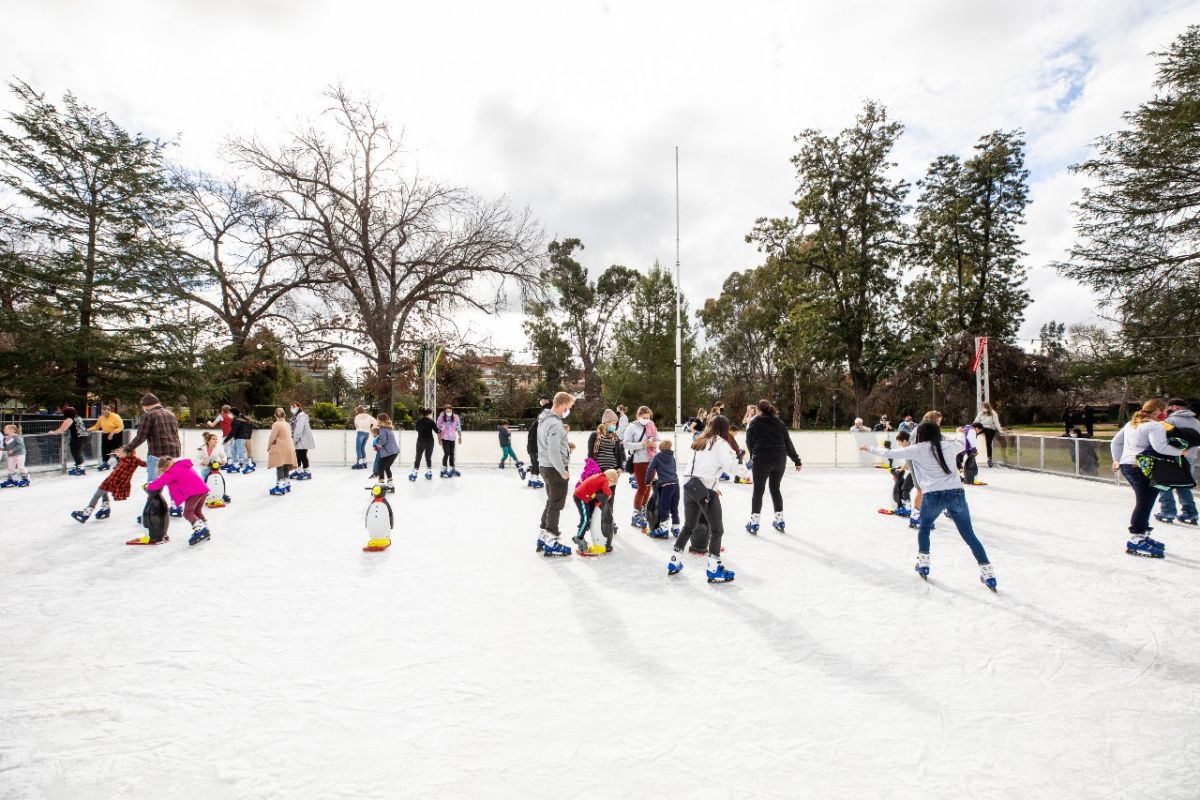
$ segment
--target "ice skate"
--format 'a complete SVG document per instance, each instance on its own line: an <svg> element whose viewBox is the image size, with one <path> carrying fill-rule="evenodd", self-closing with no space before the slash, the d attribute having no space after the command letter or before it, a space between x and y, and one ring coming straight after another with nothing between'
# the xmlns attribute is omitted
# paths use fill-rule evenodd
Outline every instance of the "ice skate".
<svg viewBox="0 0 1200 800"><path fill-rule="evenodd" d="M637 480L635 475L630 474L628 480L631 489L637 490Z"/></svg>
<svg viewBox="0 0 1200 800"><path fill-rule="evenodd" d="M31 486L31 481L27 475L19 479L15 485L18 488L25 488Z"/></svg>
<svg viewBox="0 0 1200 800"><path fill-rule="evenodd" d="M673 538L677 538L681 532L681 528L677 525L673 525L671 528L671 534Z"/></svg>
<svg viewBox="0 0 1200 800"><path fill-rule="evenodd" d="M551 539L551 534L543 529L539 531L536 548L536 552L542 552L544 549L546 540Z"/></svg>
<svg viewBox="0 0 1200 800"><path fill-rule="evenodd" d="M171 506L169 511L170 517L178 518L182 517L183 513L183 509L178 506Z"/></svg>
<svg viewBox="0 0 1200 800"><path fill-rule="evenodd" d="M665 539L670 538L670 534L669 530L665 524L661 524L658 528L651 530L648 535L652 538L659 539Z"/></svg>
<svg viewBox="0 0 1200 800"><path fill-rule="evenodd" d="M0 489L5 488L9 488L16 487L18 482L11 476L7 478L7 479L0 483Z"/></svg>
<svg viewBox="0 0 1200 800"><path fill-rule="evenodd" d="M914 569L923 579L928 580L928 576L930 571L930 555L926 553L919 553L918 555L917 562Z"/></svg>
<svg viewBox="0 0 1200 800"><path fill-rule="evenodd" d="M1175 516L1162 513L1154 513L1154 519L1162 523L1167 524L1173 524L1175 521Z"/></svg>
<svg viewBox="0 0 1200 800"><path fill-rule="evenodd" d="M745 527L747 533L757 536L760 529L760 514L750 514L750 520Z"/></svg>
<svg viewBox="0 0 1200 800"><path fill-rule="evenodd" d="M582 555L590 555L591 546L587 539L582 535L577 535L572 539L578 551Z"/></svg>
<svg viewBox="0 0 1200 800"><path fill-rule="evenodd" d="M432 471L426 471L424 476L426 480L432 481L431 480L433 479L433 475Z"/></svg>
<svg viewBox="0 0 1200 800"><path fill-rule="evenodd" d="M188 545L193 546L197 544L210 539L210 534L208 529L201 521L197 521L193 533L189 538Z"/></svg>
<svg viewBox="0 0 1200 800"><path fill-rule="evenodd" d="M71 517L82 524L87 522L87 520L91 517L93 510L91 507L85 507L84 509L71 512Z"/></svg>
<svg viewBox="0 0 1200 800"><path fill-rule="evenodd" d="M103 461L98 463L96 467L97 471L106 471L111 469L110 465L108 461Z"/></svg>
<svg viewBox="0 0 1200 800"><path fill-rule="evenodd" d="M76 466L71 469L67 471L67 474L73 476L81 476L87 474L84 468L80 466Z"/></svg>
<svg viewBox="0 0 1200 800"><path fill-rule="evenodd" d="M1146 536L1134 536L1127 542L1126 549L1127 554L1144 556L1154 558L1163 558L1165 555L1165 547L1155 547L1158 543Z"/></svg>
<svg viewBox="0 0 1200 800"><path fill-rule="evenodd" d="M162 544L169 541L169 535L164 535L162 539L158 540L154 540L148 535L144 535L127 541L125 545L130 545L134 546L138 545L153 546Z"/></svg>
<svg viewBox="0 0 1200 800"><path fill-rule="evenodd" d="M452 468L450 473L451 477L461 477L461 473L456 469Z"/></svg>
<svg viewBox="0 0 1200 800"><path fill-rule="evenodd" d="M244 474L250 474L254 472L256 468L255 462L251 461L246 466L242 468L241 473Z"/></svg>
<svg viewBox="0 0 1200 800"><path fill-rule="evenodd" d="M706 576L709 583L715 583L732 582L735 576L734 572L726 569L721 562L719 558L715 558L710 556L707 564Z"/></svg>
<svg viewBox="0 0 1200 800"><path fill-rule="evenodd" d="M503 461L499 462L498 468L502 470L506 468L506 466L505 461L501 460Z"/></svg>
<svg viewBox="0 0 1200 800"><path fill-rule="evenodd" d="M895 509L894 514L900 516L907 517L911 515L912 511L910 508L901 505Z"/></svg>
<svg viewBox="0 0 1200 800"><path fill-rule="evenodd" d="M723 482L727 482L731 480L731 476L726 473L721 473L719 480Z"/></svg>
<svg viewBox="0 0 1200 800"><path fill-rule="evenodd" d="M683 570L683 564L679 557L680 553L677 551L672 555L667 567L667 572L668 576L677 575Z"/></svg>
<svg viewBox="0 0 1200 800"><path fill-rule="evenodd" d="M101 508L96 511L94 515L96 519L108 519L111 515L111 508L106 502Z"/></svg>
<svg viewBox="0 0 1200 800"><path fill-rule="evenodd" d="M772 523L772 527L777 531L781 533L785 533L785 523L782 512L776 512L774 521Z"/></svg>
<svg viewBox="0 0 1200 800"><path fill-rule="evenodd" d="M416 482L418 479L418 474L417 470L413 470L407 478L412 482Z"/></svg>
<svg viewBox="0 0 1200 800"><path fill-rule="evenodd" d="M1181 516L1176 519L1181 524L1193 526L1198 526L1198 517L1192 516Z"/></svg>
<svg viewBox="0 0 1200 800"><path fill-rule="evenodd" d="M439 477L444 479L450 477L449 469L443 467L439 473Z"/></svg>
<svg viewBox="0 0 1200 800"><path fill-rule="evenodd" d="M386 493L393 494L395 493L395 490L393 482L391 479L387 479L385 486Z"/></svg>
<svg viewBox="0 0 1200 800"><path fill-rule="evenodd" d="M269 494L273 496L282 496L287 493L281 481L277 481L276 485L269 489Z"/></svg>
<svg viewBox="0 0 1200 800"><path fill-rule="evenodd" d="M989 563L980 565L981 570L980 581L988 588L994 592L997 592L997 583L992 566Z"/></svg>
<svg viewBox="0 0 1200 800"><path fill-rule="evenodd" d="M548 557L555 557L570 556L572 553L571 549L562 544L559 540L557 536L552 536L544 541L543 556Z"/></svg>
<svg viewBox="0 0 1200 800"><path fill-rule="evenodd" d="M524 463L520 461L516 461L516 469L518 473L521 480L525 480L526 476L526 472Z"/></svg>

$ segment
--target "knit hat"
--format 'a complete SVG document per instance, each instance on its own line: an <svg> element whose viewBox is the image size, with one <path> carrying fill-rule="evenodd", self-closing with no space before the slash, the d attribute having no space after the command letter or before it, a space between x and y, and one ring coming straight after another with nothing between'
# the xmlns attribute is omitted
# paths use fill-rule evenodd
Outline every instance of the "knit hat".
<svg viewBox="0 0 1200 800"><path fill-rule="evenodd" d="M148 407L160 404L159 399L152 393L147 393L141 398L140 405L144 407Z"/></svg>

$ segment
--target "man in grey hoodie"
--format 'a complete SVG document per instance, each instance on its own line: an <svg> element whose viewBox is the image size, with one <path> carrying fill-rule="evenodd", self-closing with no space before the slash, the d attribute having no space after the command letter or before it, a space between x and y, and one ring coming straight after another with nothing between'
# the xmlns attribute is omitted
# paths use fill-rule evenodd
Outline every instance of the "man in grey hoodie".
<svg viewBox="0 0 1200 800"><path fill-rule="evenodd" d="M575 402L574 396L566 392L559 392L554 396L552 406L542 412L537 421L537 440L538 460L547 495L547 499L541 518L541 528L537 544L537 551L548 557L571 555L571 549L560 543L559 516L565 505L568 490L570 449L563 421L569 414Z"/></svg>
<svg viewBox="0 0 1200 800"><path fill-rule="evenodd" d="M1197 507L1195 503L1193 492L1190 487L1177 487L1173 490L1167 489L1160 492L1160 512L1154 516L1158 520L1167 524L1177 520L1183 524L1197 525L1198 521ZM1185 400L1178 398L1168 400L1168 414L1167 423L1178 428L1185 428L1200 431L1200 423ZM1200 448L1189 449L1187 457L1191 463L1193 472L1195 471ZM1180 513L1177 518L1177 510L1174 493L1178 493Z"/></svg>

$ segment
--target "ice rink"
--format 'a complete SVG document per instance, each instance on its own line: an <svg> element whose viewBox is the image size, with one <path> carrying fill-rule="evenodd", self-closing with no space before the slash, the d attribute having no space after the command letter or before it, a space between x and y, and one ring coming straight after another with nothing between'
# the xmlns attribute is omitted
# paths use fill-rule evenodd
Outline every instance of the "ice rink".
<svg viewBox="0 0 1200 800"><path fill-rule="evenodd" d="M79 525L67 515L87 500L101 476L38 478L32 488L0 490L0 799L27 799L578 798L1098 798L1195 799L1200 790L1200 530L1158 526L1169 556L1163 561L1126 556L1122 546L1133 494L1126 488L1009 470L982 470L990 486L968 489L972 514L1000 581L998 596L982 587L970 553L945 518L934 534L930 582L914 574L915 536L902 520L876 513L889 500L890 478L883 470L818 468L787 475L787 533L745 534L750 488L725 484L727 566L738 573L735 584L708 585L698 555L678 578L664 574L670 546L623 526L606 558L544 559L534 550L543 493L522 487L514 472L474 466L459 479L397 483L395 545L385 554L362 553L366 478L346 468L318 468L286 498L270 497L268 471L230 479L231 507L209 511L213 541L189 549L183 520L173 521L172 542L157 548L126 547L143 495L115 505L113 519ZM618 521L628 523L632 492L621 484Z"/></svg>

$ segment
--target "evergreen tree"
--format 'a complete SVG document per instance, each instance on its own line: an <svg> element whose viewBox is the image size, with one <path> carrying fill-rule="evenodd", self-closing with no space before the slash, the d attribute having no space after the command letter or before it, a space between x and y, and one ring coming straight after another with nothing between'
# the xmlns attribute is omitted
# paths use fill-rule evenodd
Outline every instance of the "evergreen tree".
<svg viewBox="0 0 1200 800"><path fill-rule="evenodd" d="M533 301L526 306L527 319L523 324L524 331L529 340L533 356L541 371L542 385L538 388L545 393L552 394L562 389L572 367L572 356L571 345L563 336L562 328L553 320L549 307L544 303Z"/></svg>
<svg viewBox="0 0 1200 800"><path fill-rule="evenodd" d="M82 407L92 391L104 391L110 396L128 396L151 386L162 391L183 388L189 379L172 365L182 353L168 349L184 338L180 320L166 301L160 271L173 270L180 283L186 283L188 272L169 236L172 216L178 208L177 194L164 163L165 142L128 133L105 114L83 104L68 93L59 109L25 82L9 84L22 107L8 115L10 130L0 130L0 179L14 191L29 211L23 215L6 214L9 222L37 245L14 274L5 276L41 293L39 299L4 315L3 323L16 345L0 357L2 380L30 398L59 391L58 401L72 395Z"/></svg>

